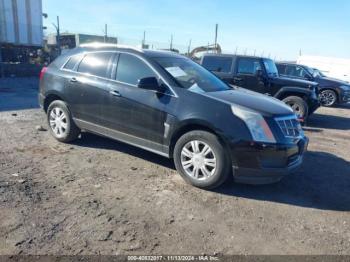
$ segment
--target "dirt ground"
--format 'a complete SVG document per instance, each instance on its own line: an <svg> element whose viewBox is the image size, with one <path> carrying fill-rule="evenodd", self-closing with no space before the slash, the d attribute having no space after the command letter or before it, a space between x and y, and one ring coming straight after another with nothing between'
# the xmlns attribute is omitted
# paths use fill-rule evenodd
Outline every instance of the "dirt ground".
<svg viewBox="0 0 350 262"><path fill-rule="evenodd" d="M301 171L276 184L263 186L240 185L230 182L215 191L200 190L184 183L175 170L171 161L140 149L90 134L85 134L73 144L61 144L54 140L47 131L36 131L36 125L46 126L44 114L36 104L37 84L35 79L0 80L0 255L25 254L50 254L59 255L90 254L308 254L350 254L350 105L336 108L321 108L311 118L305 130L310 139L310 146Z"/></svg>

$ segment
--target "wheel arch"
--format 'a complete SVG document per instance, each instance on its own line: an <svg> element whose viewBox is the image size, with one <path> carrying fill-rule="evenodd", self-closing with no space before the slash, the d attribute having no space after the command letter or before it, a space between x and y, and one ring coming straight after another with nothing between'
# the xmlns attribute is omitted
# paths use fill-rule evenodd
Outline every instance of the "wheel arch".
<svg viewBox="0 0 350 262"><path fill-rule="evenodd" d="M306 101L306 98L310 95L311 91L303 88L297 87L282 87L275 96L275 98L277 98L280 100L282 100L290 96L296 96L300 97L304 100Z"/></svg>
<svg viewBox="0 0 350 262"><path fill-rule="evenodd" d="M228 148L227 144L223 136L211 125L210 124L200 120L189 120L184 122L173 131L170 138L169 147L169 158L173 158L174 149L176 144L176 143L180 137L189 132L194 131L206 131L213 134L217 136L220 142L226 148Z"/></svg>
<svg viewBox="0 0 350 262"><path fill-rule="evenodd" d="M47 112L49 106L53 101L58 100L65 101L61 95L54 92L52 93L46 94L44 101L43 106L44 111Z"/></svg>

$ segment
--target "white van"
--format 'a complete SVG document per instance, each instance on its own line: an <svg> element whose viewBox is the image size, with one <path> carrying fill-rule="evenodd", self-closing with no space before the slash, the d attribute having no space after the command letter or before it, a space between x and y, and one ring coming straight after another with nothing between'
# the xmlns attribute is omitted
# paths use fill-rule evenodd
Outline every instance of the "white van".
<svg viewBox="0 0 350 262"><path fill-rule="evenodd" d="M318 69L327 76L350 82L350 59L345 59L329 57L303 55L298 58L297 63L298 64L309 66L309 67Z"/></svg>

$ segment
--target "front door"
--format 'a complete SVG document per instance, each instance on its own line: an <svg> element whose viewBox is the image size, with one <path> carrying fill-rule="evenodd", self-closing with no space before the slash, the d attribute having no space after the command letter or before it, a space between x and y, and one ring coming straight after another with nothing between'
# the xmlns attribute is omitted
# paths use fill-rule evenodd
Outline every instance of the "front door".
<svg viewBox="0 0 350 262"><path fill-rule="evenodd" d="M145 61L133 54L122 53L117 56L115 64L117 65L115 80L109 84L109 95L104 102L103 109L104 125L109 128L137 138L144 139L159 144L163 144L166 117L165 106L169 98L167 94L159 94L153 91L141 89L137 87L139 79L147 77L157 77L157 75Z"/></svg>
<svg viewBox="0 0 350 262"><path fill-rule="evenodd" d="M259 59L254 58L242 57L237 60L236 73L234 79L235 86L236 85L256 92L263 93L263 95L266 91L265 85L263 77L258 77L257 75L257 71L259 70L263 70L263 68Z"/></svg>

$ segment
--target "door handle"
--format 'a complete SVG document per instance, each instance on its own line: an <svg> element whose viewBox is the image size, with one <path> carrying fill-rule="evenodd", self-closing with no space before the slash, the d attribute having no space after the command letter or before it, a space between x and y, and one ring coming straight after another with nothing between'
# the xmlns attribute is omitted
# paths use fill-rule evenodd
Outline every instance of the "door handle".
<svg viewBox="0 0 350 262"><path fill-rule="evenodd" d="M71 83L75 83L79 81L74 77L73 76L70 80Z"/></svg>
<svg viewBox="0 0 350 262"><path fill-rule="evenodd" d="M110 90L109 92L112 96L121 97L121 95L118 91L114 90Z"/></svg>
<svg viewBox="0 0 350 262"><path fill-rule="evenodd" d="M234 80L237 81L242 81L243 79L239 77L234 77Z"/></svg>

